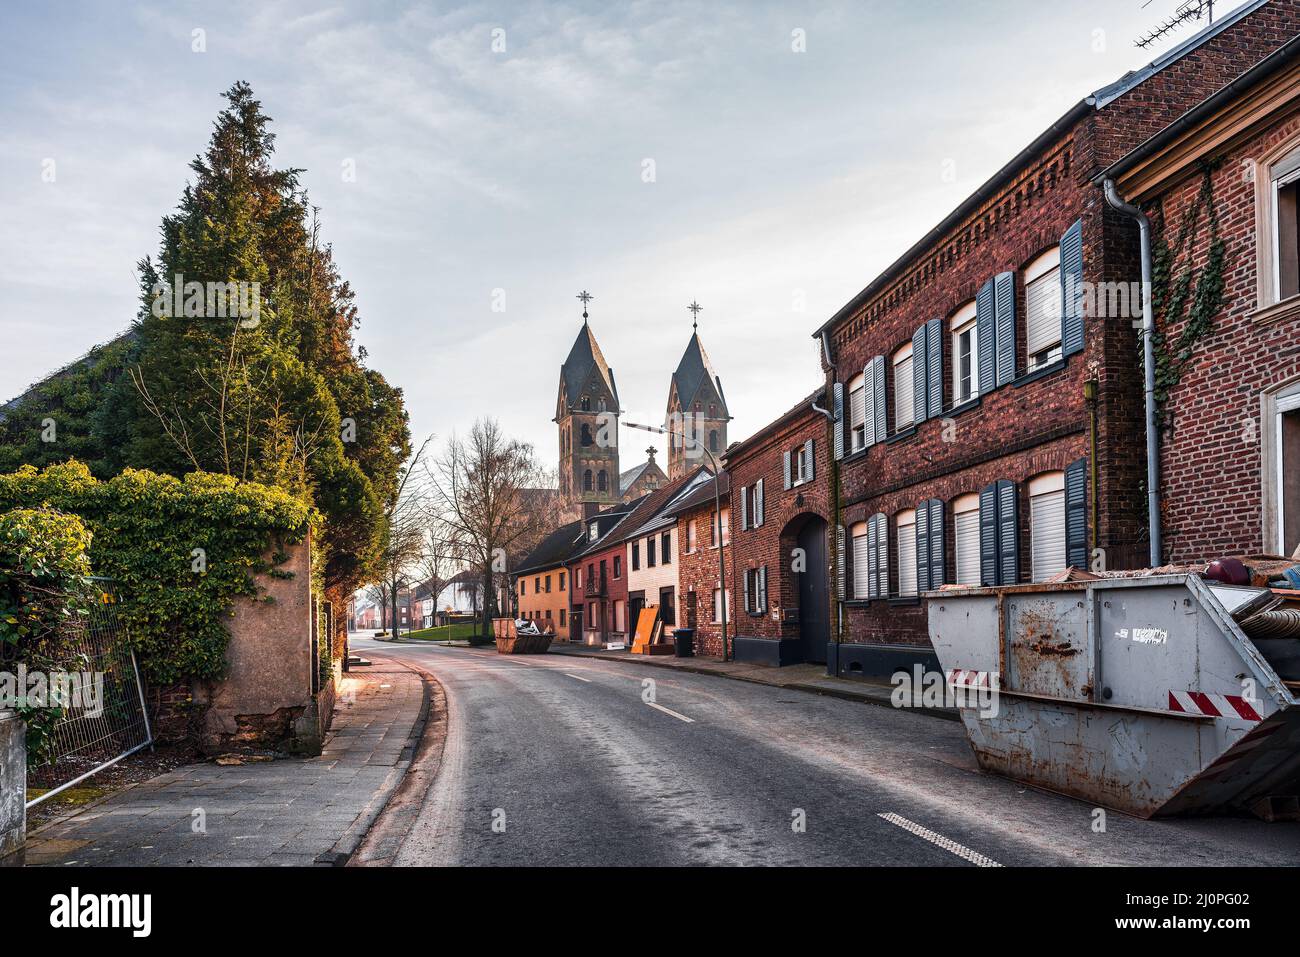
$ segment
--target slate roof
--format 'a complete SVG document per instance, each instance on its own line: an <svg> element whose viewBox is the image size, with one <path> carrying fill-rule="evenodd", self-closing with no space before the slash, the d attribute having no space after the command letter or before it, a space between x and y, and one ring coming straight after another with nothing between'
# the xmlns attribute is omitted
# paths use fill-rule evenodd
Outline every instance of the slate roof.
<svg viewBox="0 0 1300 957"><path fill-rule="evenodd" d="M705 382L712 382L721 401L721 415L729 417L725 397L720 379L715 372L699 338L698 333L694 333L691 338L672 377L682 410L690 409L693 402Z"/></svg>
<svg viewBox="0 0 1300 957"><path fill-rule="evenodd" d="M583 542L584 521L578 520L562 526L545 537L523 561L520 567L516 569L516 574L522 574L533 571L565 564Z"/></svg>
<svg viewBox="0 0 1300 957"><path fill-rule="evenodd" d="M672 504L672 512L676 515L680 515L690 510L708 504L711 508L714 503L714 483L710 480L702 484L691 492ZM724 470L719 474L718 485L719 496L724 507L729 503L730 477L728 471Z"/></svg>
<svg viewBox="0 0 1300 957"><path fill-rule="evenodd" d="M594 367L609 390L614 402L614 412L620 407L612 370L608 366L588 323L584 323L561 369L562 380L566 388L566 401L569 407L576 407L583 389L586 385Z"/></svg>

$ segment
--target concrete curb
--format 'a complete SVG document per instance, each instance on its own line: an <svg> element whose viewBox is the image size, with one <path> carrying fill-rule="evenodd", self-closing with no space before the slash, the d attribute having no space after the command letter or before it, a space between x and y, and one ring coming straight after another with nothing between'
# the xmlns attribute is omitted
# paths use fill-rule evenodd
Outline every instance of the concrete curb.
<svg viewBox="0 0 1300 957"><path fill-rule="evenodd" d="M794 690L884 707L912 714L918 714L943 720L960 721L960 716L956 709L944 708L914 708L900 709L894 708L890 692L881 686L877 691L867 692L847 688L841 689L802 682L782 684L733 673L689 665L669 665L658 659L648 656L642 658L614 657L605 653L572 650L557 650L553 649L547 653L559 656L577 657L653 667L663 670L684 672L729 679L782 690Z"/></svg>

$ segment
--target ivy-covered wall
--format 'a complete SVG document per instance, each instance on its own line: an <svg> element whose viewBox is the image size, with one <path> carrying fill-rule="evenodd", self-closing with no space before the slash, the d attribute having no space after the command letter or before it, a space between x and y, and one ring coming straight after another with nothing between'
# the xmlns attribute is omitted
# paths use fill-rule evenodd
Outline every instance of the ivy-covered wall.
<svg viewBox="0 0 1300 957"><path fill-rule="evenodd" d="M72 460L38 470L28 465L0 477L0 512L23 508L51 508L80 517L92 534L89 555L94 573L116 579L121 602L120 612L128 627L147 681L161 685L192 679L222 679L226 670L227 627L237 599L266 600L256 575L284 576L276 567L285 560L285 547L305 541L316 517L309 505L284 491L209 473L192 473L181 479L130 468L107 480L97 480L83 463Z"/></svg>

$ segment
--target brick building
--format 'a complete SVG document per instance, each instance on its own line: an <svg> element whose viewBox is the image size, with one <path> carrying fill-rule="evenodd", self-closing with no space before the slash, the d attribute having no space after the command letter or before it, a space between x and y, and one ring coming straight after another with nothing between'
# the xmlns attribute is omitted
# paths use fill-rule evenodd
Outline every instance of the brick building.
<svg viewBox="0 0 1300 957"><path fill-rule="evenodd" d="M540 629L553 631L557 640L570 641L571 574L568 563L584 539L584 522L576 521L564 525L549 535L526 557L513 577L515 594L519 616L536 622Z"/></svg>
<svg viewBox="0 0 1300 957"><path fill-rule="evenodd" d="M637 500L613 506L582 520L582 540L569 561L571 587L570 596L570 634L572 640L593 645L627 640L627 582L624 567L623 538L614 534L618 525L648 499L648 495Z"/></svg>
<svg viewBox="0 0 1300 957"><path fill-rule="evenodd" d="M722 657L723 590L719 562L719 541L727 553L725 557L728 567L734 558L730 547L730 475L724 471L719 475L717 495L722 507L716 508L714 481L706 481L684 496L674 507L678 548L677 568L678 584L678 618L680 626L694 629L697 654ZM726 590L726 618L728 639L735 635L736 611L730 586ZM720 510L722 517L720 527L717 516Z"/></svg>
<svg viewBox="0 0 1300 957"><path fill-rule="evenodd" d="M728 452L736 558L733 584L740 601L736 657L779 663L826 660L831 674L886 674L917 661L931 663L922 593L949 584L997 584L1043 580L1071 566L1117 569L1148 564L1143 376L1135 321L1141 317L1138 234L1132 219L1110 205L1093 177L1300 33L1300 0L1257 0L1226 16L1144 68L1081 100L817 330L827 384L820 397L837 424L805 402ZM1180 454L1194 467L1201 446L1194 436ZM1196 518L1188 518L1182 555L1194 546ZM1252 348L1280 348L1265 335ZM1206 360L1204 390L1217 365Z"/></svg>
<svg viewBox="0 0 1300 957"><path fill-rule="evenodd" d="M700 467L694 467L668 484L662 492L648 497L646 506L630 517L614 534L623 536L625 543L624 567L628 570L628 619L633 631L642 608L649 606L658 606L660 619L665 629L680 627L678 608L680 543L675 516L675 507L684 497L706 482L711 486L711 473Z"/></svg>
<svg viewBox="0 0 1300 957"><path fill-rule="evenodd" d="M1184 279L1190 289L1223 287L1221 304L1157 291L1155 317L1167 348L1174 354L1187 350L1191 358L1174 373L1161 409L1161 513L1165 556L1172 561L1199 561L1225 554L1294 554L1300 542L1300 240L1297 223L1297 193L1300 189L1300 40L1292 39L1264 61L1098 176L1097 182L1113 179L1121 196L1143 208L1152 220L1156 251L1169 249L1172 284Z"/></svg>

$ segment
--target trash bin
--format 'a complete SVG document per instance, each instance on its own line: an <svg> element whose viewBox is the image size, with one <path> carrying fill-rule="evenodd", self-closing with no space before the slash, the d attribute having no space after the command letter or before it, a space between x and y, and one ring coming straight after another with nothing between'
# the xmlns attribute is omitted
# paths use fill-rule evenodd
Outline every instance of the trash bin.
<svg viewBox="0 0 1300 957"><path fill-rule="evenodd" d="M693 642L694 634L694 629L690 628L680 628L673 631L676 646L675 656L681 658L694 657L694 646Z"/></svg>
<svg viewBox="0 0 1300 957"><path fill-rule="evenodd" d="M1268 601L1268 588L1242 589L1206 581L1193 573L932 592L927 599L931 639L950 688L997 691L991 707L958 700L957 707L982 769L1144 817L1265 808L1278 797L1300 794L1300 682L1285 681L1260 647L1269 640L1249 638L1236 618L1255 615L1253 601Z"/></svg>

